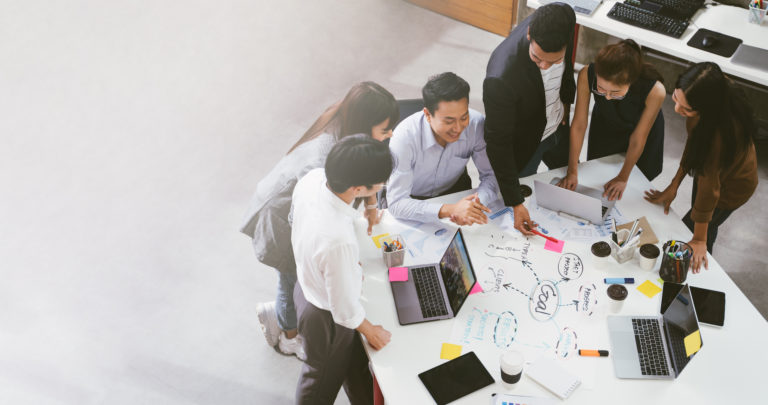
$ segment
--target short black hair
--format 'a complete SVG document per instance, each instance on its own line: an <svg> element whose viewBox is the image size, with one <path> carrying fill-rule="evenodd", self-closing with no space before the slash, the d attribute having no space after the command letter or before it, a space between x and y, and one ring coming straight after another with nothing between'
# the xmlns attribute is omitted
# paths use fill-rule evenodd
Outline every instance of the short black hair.
<svg viewBox="0 0 768 405"><path fill-rule="evenodd" d="M365 134L355 134L344 138L335 144L327 157L325 165L325 172L328 184L332 191L339 193L345 192L351 187L364 186L371 188L375 184L385 182L389 177L393 169L394 164L392 156L387 144L376 140Z"/></svg>
<svg viewBox="0 0 768 405"><path fill-rule="evenodd" d="M531 40L536 42L541 49L545 52L559 52L571 42L574 33L576 17L573 9L569 6L562 3L551 3L537 9L531 17L529 25L529 33Z"/></svg>
<svg viewBox="0 0 768 405"><path fill-rule="evenodd" d="M429 113L433 115L437 108L440 101L457 101L469 97L470 85L463 79L451 71L431 76L422 89L423 102Z"/></svg>

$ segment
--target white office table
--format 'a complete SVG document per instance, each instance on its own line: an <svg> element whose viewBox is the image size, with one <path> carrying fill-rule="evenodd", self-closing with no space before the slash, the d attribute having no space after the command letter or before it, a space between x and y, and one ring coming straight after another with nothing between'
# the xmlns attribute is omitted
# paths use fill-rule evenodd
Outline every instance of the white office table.
<svg viewBox="0 0 768 405"><path fill-rule="evenodd" d="M615 378L611 358L577 358L573 361L594 361L594 385L579 387L567 401L573 404L629 403L636 404L758 403L768 397L763 391L765 387L764 367L768 362L768 323L710 255L709 268L696 275L689 273L687 283L697 286L726 292L726 311L724 328L701 325L703 346L676 380L626 380ZM403 326L399 325L385 267L381 255L365 232L365 221L361 218L357 226L364 277L362 301L370 321L379 324L392 333L391 343L378 352L366 345L371 364L387 404L425 404L434 402L417 375L446 361L439 358L441 345L451 334L453 319ZM643 192L653 187L637 168L633 168L623 199L617 205L628 220L645 215L661 242L671 239L689 240L691 234L676 214L664 215L662 207L642 200ZM501 384L498 363L484 362L496 383L461 399L455 403L487 405L492 393L503 392L520 395L556 397L524 375L514 391L506 391ZM623 161L622 157L616 155L580 164L579 179L582 184L598 188L618 172ZM658 315L660 294L651 299L639 294L634 285L627 285L630 293L620 315ZM585 273L597 272L600 277L638 277L642 280L659 276L640 269L635 259L622 265L619 270L595 270L586 258ZM490 224L463 227L470 255L477 251L478 235L499 229ZM565 167L521 179L521 183L532 186L534 178L544 181L565 174ZM387 232L396 221L387 213L381 224L374 228L374 235ZM406 255L405 265L427 264L438 260L423 261ZM608 342L603 322L598 322L600 331ZM462 310L476 297L471 295Z"/></svg>
<svg viewBox="0 0 768 405"><path fill-rule="evenodd" d="M684 34L677 39L608 18L607 14L616 2L604 0L590 17L576 12L578 24L624 39L630 38L636 41L639 45L657 50L672 56L684 59L695 63L707 61L717 63L724 72L764 86L768 86L768 71L731 63L731 58L727 58L689 46L686 44L700 27L744 40L744 44L768 50L768 24L765 20L762 25L748 23L749 9L723 5L710 6L705 9L700 9L694 16ZM536 0L527 0L527 7L537 8L544 4ZM768 59L766 65L768 70Z"/></svg>

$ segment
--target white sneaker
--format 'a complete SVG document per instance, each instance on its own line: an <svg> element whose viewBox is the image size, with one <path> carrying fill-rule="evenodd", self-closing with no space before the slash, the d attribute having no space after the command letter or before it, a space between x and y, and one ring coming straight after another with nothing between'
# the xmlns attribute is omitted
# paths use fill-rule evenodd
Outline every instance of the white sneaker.
<svg viewBox="0 0 768 405"><path fill-rule="evenodd" d="M257 310L258 318L261 325L261 328L270 347L275 347L278 343L278 338L282 333L277 321L277 317L275 309L275 301L264 303L258 303Z"/></svg>
<svg viewBox="0 0 768 405"><path fill-rule="evenodd" d="M302 361L306 361L306 355L304 351L303 344L303 338L298 335L291 339L287 338L283 333L280 333L279 338L279 342L277 348L277 350L283 354L289 355L293 355L295 354L298 359Z"/></svg>

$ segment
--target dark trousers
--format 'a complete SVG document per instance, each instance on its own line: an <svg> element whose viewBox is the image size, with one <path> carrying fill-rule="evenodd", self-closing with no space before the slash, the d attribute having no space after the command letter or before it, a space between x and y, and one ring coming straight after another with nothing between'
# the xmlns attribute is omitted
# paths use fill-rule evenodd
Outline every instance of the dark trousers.
<svg viewBox="0 0 768 405"><path fill-rule="evenodd" d="M708 224L707 231L707 251L712 255L714 243L717 237L719 226L732 214L734 210L730 210L715 208L712 218ZM683 221L690 231L694 233L694 222L691 218L691 214L692 210L689 210L683 217ZM695 202L697 190L697 182L695 178L692 193L692 207Z"/></svg>
<svg viewBox="0 0 768 405"><path fill-rule="evenodd" d="M299 283L295 283L294 298L298 315L298 330L304 340L304 348L307 358L302 367L296 391L296 404L333 404L342 385L351 404L373 404L373 381L368 365L368 359L363 348L361 339L357 331L336 324L329 311L323 310L306 301Z"/></svg>
<svg viewBox="0 0 768 405"><path fill-rule="evenodd" d="M567 165L569 156L570 126L561 124L556 131L540 143L534 154L519 173L520 178L536 174L539 164L543 160L547 167L551 169L562 167Z"/></svg>

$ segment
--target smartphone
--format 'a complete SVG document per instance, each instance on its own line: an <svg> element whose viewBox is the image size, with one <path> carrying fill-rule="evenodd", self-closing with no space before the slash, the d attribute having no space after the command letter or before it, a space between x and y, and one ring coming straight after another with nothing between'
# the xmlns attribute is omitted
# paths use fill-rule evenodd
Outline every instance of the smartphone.
<svg viewBox="0 0 768 405"><path fill-rule="evenodd" d="M494 383L494 379L473 352L472 351L419 374L419 377L437 404L446 404L480 389Z"/></svg>
<svg viewBox="0 0 768 405"><path fill-rule="evenodd" d="M725 293L707 289L690 286L691 293L695 309L699 322L716 326L724 326L725 302ZM683 286L682 284L665 282L662 294L660 313L663 313Z"/></svg>

